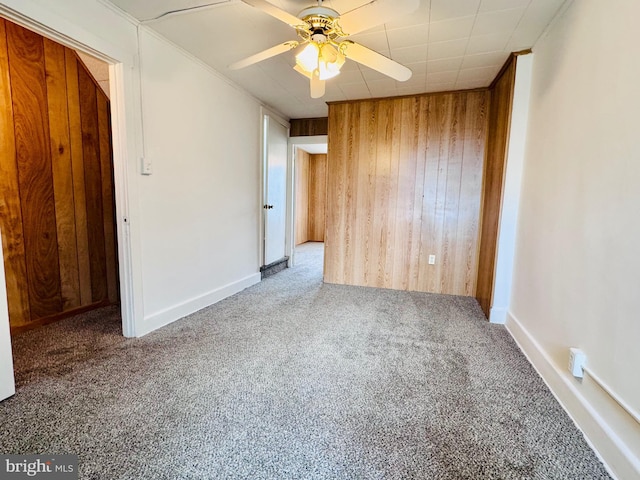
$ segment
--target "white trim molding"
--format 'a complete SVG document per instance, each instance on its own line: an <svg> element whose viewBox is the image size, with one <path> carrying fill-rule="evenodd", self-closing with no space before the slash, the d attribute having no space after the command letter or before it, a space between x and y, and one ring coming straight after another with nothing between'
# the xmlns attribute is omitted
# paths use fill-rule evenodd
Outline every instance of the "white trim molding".
<svg viewBox="0 0 640 480"><path fill-rule="evenodd" d="M261 278L260 273L255 273L194 298L164 310L152 314L144 319L144 325L138 330L136 330L136 336L140 337L155 330L220 301L260 282Z"/></svg>
<svg viewBox="0 0 640 480"><path fill-rule="evenodd" d="M533 336L512 313L508 312L506 316L506 328L530 362L537 371L560 404L583 434L586 440L601 460L611 475L621 480L640 478L640 425L608 394L594 381L587 376L581 380L574 379L564 365L559 365L542 347Z"/></svg>

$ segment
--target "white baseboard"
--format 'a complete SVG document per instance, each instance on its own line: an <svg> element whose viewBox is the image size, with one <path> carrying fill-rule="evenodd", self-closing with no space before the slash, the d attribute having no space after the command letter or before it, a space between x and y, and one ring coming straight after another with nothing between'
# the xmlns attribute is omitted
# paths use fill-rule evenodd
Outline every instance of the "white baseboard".
<svg viewBox="0 0 640 480"><path fill-rule="evenodd" d="M576 425L581 430L587 441L613 477L622 480L640 479L640 425L594 382L585 377L581 382L573 378L564 367L557 364L518 320L509 311L506 316L506 328L562 406Z"/></svg>
<svg viewBox="0 0 640 480"><path fill-rule="evenodd" d="M499 324L505 324L507 317L507 309L503 308L491 307L489 319L490 323Z"/></svg>
<svg viewBox="0 0 640 480"><path fill-rule="evenodd" d="M136 326L136 336L140 337L150 332L167 325L177 320L204 308L260 282L261 278L260 273L256 273L202 295L191 299L175 306L169 308L153 314L145 318L142 326Z"/></svg>

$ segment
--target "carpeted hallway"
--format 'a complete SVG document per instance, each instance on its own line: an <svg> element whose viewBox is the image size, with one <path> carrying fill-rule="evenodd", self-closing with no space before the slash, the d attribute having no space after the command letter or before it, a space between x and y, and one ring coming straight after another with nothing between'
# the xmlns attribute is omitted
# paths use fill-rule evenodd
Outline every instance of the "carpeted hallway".
<svg viewBox="0 0 640 480"><path fill-rule="evenodd" d="M502 326L487 324L475 300L468 298L322 284L321 244L304 244L300 249L298 265L238 294L138 340L121 338L117 310L106 309L14 337L18 394L0 404L0 451L6 453L72 453L80 455L80 479L595 479L610 478L587 444Z"/></svg>

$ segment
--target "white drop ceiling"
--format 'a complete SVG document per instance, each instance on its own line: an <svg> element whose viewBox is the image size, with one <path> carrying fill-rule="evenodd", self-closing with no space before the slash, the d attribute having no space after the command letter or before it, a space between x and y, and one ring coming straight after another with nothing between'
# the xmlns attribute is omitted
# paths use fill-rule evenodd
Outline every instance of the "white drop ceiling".
<svg viewBox="0 0 640 480"><path fill-rule="evenodd" d="M327 115L326 102L486 87L491 83L511 52L531 48L560 9L565 0L421 0L419 8L412 14L395 19L349 38L409 67L413 72L412 78L405 82L398 82L348 59L339 76L327 81L326 95L320 99L311 99L309 95L309 80L292 70L295 60L291 51L241 70L232 71L227 68L229 64L282 42L297 39L293 28L238 0L111 0L114 4L235 82L263 102L290 118L322 117ZM276 6L294 15L306 7L318 4L312 0L269 0ZM364 4L369 0L326 0L323 4L343 14ZM214 3L219 4L152 20L167 12Z"/></svg>

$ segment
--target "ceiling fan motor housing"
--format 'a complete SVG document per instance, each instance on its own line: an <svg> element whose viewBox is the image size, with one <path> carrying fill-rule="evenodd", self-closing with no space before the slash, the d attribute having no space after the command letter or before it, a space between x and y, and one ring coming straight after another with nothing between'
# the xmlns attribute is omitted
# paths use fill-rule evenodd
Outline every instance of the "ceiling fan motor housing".
<svg viewBox="0 0 640 480"><path fill-rule="evenodd" d="M303 35L318 43L325 43L329 38L334 39L337 35L336 28L336 20L339 16L339 13L332 9L326 7L319 6L307 8L301 11L298 16L305 22L305 28L301 28Z"/></svg>

